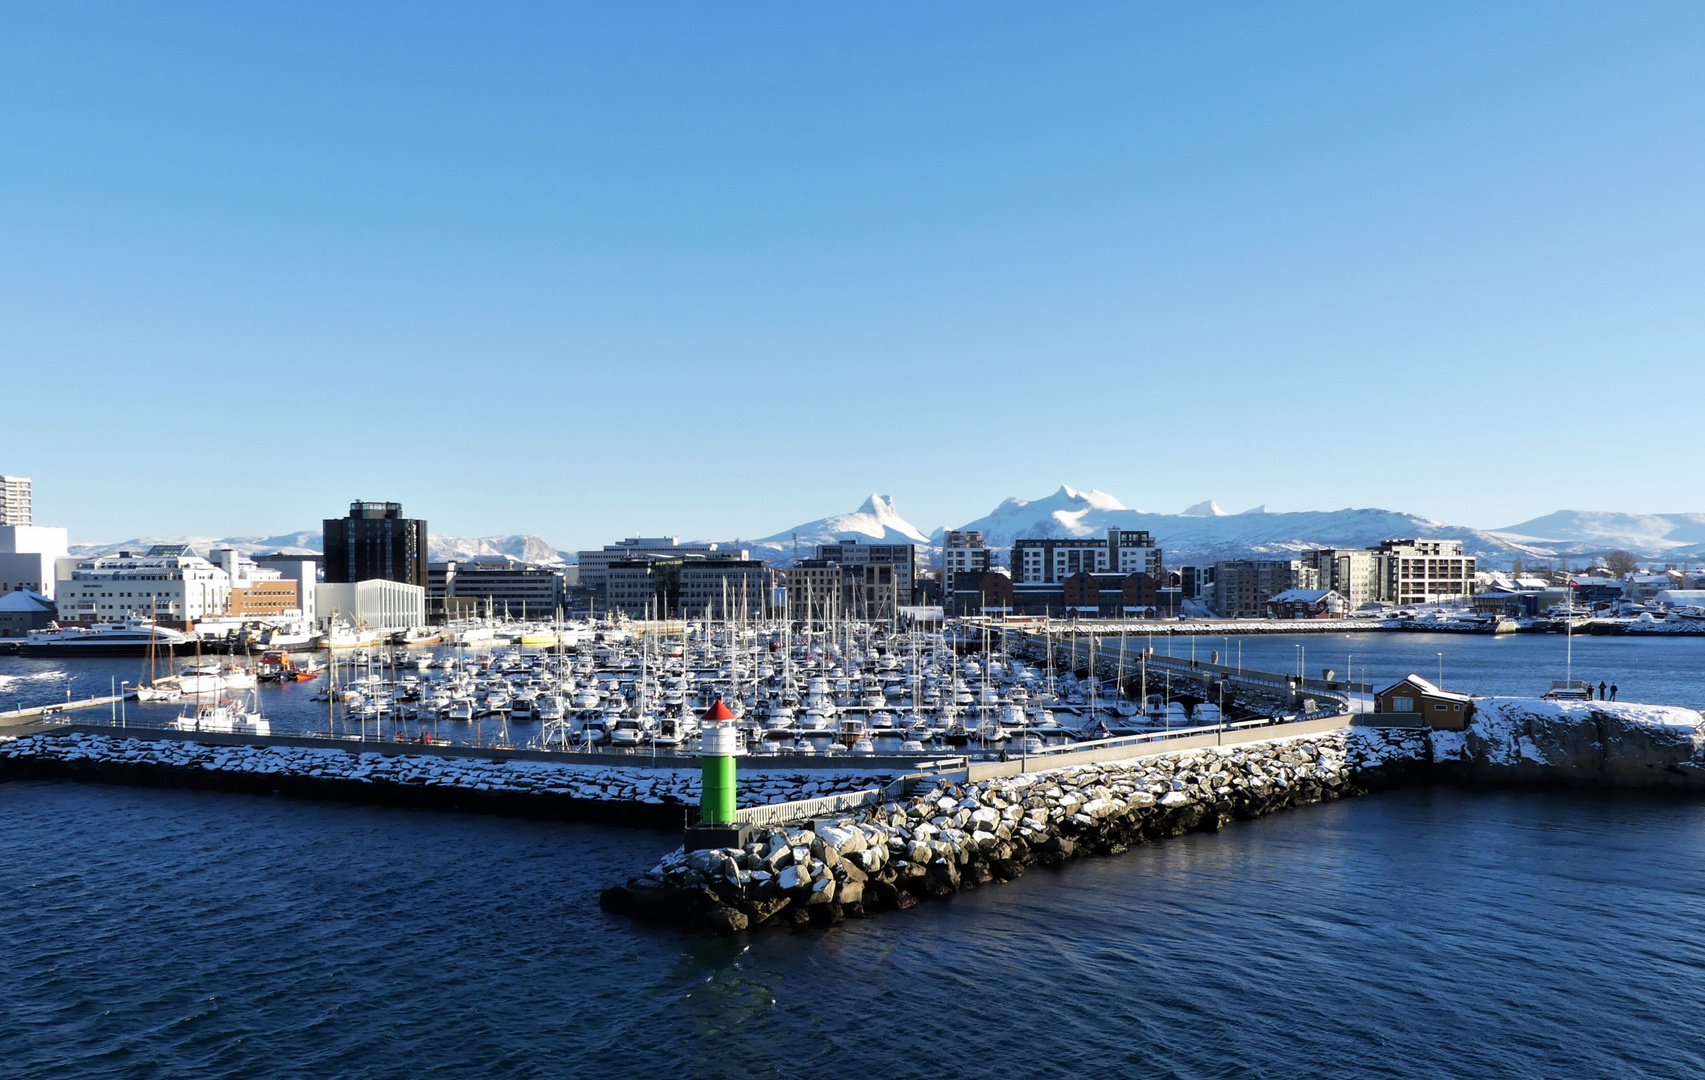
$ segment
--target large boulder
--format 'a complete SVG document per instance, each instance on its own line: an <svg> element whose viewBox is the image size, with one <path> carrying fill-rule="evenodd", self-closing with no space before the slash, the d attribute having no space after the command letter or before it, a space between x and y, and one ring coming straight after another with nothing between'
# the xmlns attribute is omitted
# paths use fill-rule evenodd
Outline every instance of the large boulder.
<svg viewBox="0 0 1705 1080"><path fill-rule="evenodd" d="M931 862L926 869L924 879L926 890L935 895L949 895L958 891L961 883L960 870L954 861L943 858Z"/></svg>
<svg viewBox="0 0 1705 1080"><path fill-rule="evenodd" d="M836 897L837 884L833 877L826 876L821 879L812 883L810 891L807 896L805 902L807 906L812 906L833 903Z"/></svg>

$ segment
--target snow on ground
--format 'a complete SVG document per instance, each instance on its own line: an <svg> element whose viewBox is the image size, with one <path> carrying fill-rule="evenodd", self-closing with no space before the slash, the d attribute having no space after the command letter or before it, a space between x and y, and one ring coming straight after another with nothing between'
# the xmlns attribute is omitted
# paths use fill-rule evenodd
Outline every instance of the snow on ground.
<svg viewBox="0 0 1705 1080"><path fill-rule="evenodd" d="M148 740L84 733L34 735L0 746L0 759L42 758L68 762L151 765L225 772L312 777L331 780L550 795L601 801L658 804L670 801L697 802L702 779L697 768L658 769L635 766L597 766L512 759L361 752L325 748L276 745L217 745L175 740ZM840 770L775 770L742 770L739 801L744 807L863 790L889 782L893 774Z"/></svg>

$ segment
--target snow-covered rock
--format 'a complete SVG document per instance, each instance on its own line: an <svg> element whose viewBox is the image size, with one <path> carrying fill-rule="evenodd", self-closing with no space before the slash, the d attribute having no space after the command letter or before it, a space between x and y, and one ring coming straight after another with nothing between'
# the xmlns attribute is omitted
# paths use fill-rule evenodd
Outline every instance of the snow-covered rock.
<svg viewBox="0 0 1705 1080"><path fill-rule="evenodd" d="M1432 757L1447 773L1482 782L1529 784L1574 784L1631 788L1669 787L1705 790L1705 716L1691 709L1617 702L1583 701L1559 702L1520 698L1478 699L1475 714L1464 731L1431 733Z"/></svg>

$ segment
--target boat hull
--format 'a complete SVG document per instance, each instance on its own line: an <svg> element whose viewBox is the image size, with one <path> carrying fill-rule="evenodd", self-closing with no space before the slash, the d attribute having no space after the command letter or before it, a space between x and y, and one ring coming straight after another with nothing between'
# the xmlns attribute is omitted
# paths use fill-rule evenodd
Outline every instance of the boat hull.
<svg viewBox="0 0 1705 1080"><path fill-rule="evenodd" d="M26 657L97 657L101 656L120 657L146 657L151 650L146 643L126 643L102 644L96 643L58 644L32 644L26 643L19 646L18 655ZM195 655L196 647L194 642L174 645L163 643L156 644L151 651L158 656L176 655L181 656Z"/></svg>

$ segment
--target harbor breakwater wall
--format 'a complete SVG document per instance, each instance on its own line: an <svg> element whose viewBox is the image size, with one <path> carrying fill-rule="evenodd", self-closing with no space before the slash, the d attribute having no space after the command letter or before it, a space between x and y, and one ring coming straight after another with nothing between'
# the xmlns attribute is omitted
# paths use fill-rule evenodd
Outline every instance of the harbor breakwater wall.
<svg viewBox="0 0 1705 1080"><path fill-rule="evenodd" d="M1450 732L1398 727L1352 727L1332 732L970 781L941 779L905 798L887 800L858 813L765 831L744 847L672 852L647 873L600 894L606 911L725 934L776 924L824 926L1011 879L1033 865L1056 866L1072 857L1117 855L1132 846L1307 804L1418 783L1449 782L1500 786L1705 791L1705 718L1693 710L1609 703L1485 699L1465 731Z"/></svg>
<svg viewBox="0 0 1705 1080"><path fill-rule="evenodd" d="M0 779L59 779L284 795L341 801L662 828L679 828L696 817L702 775L694 762L677 768L624 765L563 764L505 756L421 754L350 746L318 746L224 738L219 741L125 735L120 732L53 729L13 738L0 736ZM739 805L751 808L864 790L891 781L895 774L859 769L796 769L780 768L743 770Z"/></svg>
<svg viewBox="0 0 1705 1080"><path fill-rule="evenodd" d="M886 801L860 814L768 831L742 849L676 850L646 874L600 894L604 910L728 934L780 920L797 925L827 925L1014 878L1033 865L1057 865L1074 856L1120 854L1133 845L1252 818L1278 810L1412 782L1426 759L1426 735L1400 730L1342 731L972 781L941 780L912 796Z"/></svg>

